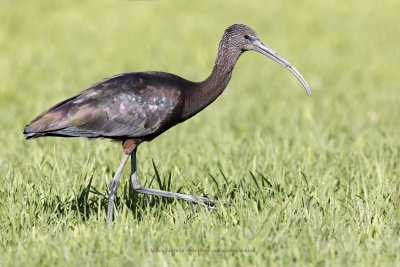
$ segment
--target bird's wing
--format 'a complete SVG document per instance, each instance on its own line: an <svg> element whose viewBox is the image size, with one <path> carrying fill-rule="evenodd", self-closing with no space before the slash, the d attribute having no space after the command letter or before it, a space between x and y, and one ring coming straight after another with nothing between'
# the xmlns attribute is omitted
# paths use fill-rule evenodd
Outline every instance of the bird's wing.
<svg viewBox="0 0 400 267"><path fill-rule="evenodd" d="M24 134L29 138L47 135L75 136L120 138L141 137L153 134L162 129L167 122L179 113L182 103L181 92L168 82L153 82L154 77L132 73L110 77L91 86L76 96L59 103L43 113L25 127Z"/></svg>

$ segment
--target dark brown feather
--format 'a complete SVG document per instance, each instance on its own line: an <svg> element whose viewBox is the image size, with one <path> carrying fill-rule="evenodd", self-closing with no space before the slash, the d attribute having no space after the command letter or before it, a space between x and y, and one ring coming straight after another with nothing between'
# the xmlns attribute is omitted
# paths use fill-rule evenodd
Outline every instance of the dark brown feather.
<svg viewBox="0 0 400 267"><path fill-rule="evenodd" d="M184 80L173 75L150 72L148 73L128 73L114 76L103 80L91 86L77 95L57 104L40 115L25 127L24 133L28 139L46 135L97 137L104 137L113 139L142 138L151 137L162 130L172 118L178 118L182 112L183 102L182 93L179 89Z"/></svg>

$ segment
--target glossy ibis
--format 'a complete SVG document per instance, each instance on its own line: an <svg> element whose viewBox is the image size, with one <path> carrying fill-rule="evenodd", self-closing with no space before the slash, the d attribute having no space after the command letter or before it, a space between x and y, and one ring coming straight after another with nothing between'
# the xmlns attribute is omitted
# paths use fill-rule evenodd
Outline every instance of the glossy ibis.
<svg viewBox="0 0 400 267"><path fill-rule="evenodd" d="M113 203L120 176L129 157L131 155L132 185L135 192L185 200L189 202L193 213L192 203L213 207L217 202L211 199L147 188L143 187L138 181L136 171L136 154L137 148L143 141L150 141L173 126L186 120L198 113L214 101L224 90L231 78L233 69L238 59L245 51L254 50L272 59L285 67L302 83L309 97L312 93L307 83L300 73L287 61L276 52L259 40L256 32L246 25L236 24L226 29L219 44L218 54L211 75L202 82L192 82L172 74L161 72L142 72L118 74L102 80L92 85L78 94L57 104L44 112L31 122L24 129L24 135L28 139L46 136L61 136L68 137L107 138L121 141L124 153L120 164L110 185L108 206L107 221L111 223L113 216Z"/></svg>

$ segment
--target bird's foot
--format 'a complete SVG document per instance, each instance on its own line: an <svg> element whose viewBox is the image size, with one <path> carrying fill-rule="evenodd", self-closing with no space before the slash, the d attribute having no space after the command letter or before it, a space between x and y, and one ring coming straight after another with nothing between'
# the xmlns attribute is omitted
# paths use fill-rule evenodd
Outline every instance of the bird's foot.
<svg viewBox="0 0 400 267"><path fill-rule="evenodd" d="M227 206L231 206L231 202L227 203L219 201L212 200L204 197L197 197L193 195L189 195L178 193L174 193L167 191L155 189L148 188L144 187L139 183L137 179L132 179L132 186L134 190L135 191L139 193L152 195L171 198L180 199L189 202L191 209L193 215L195 215L193 204L198 204L207 207L207 208L212 210L216 209L215 205Z"/></svg>

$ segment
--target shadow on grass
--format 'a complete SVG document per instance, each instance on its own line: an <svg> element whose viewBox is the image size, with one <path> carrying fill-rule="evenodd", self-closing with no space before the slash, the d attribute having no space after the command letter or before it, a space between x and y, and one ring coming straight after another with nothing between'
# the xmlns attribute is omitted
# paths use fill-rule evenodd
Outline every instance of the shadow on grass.
<svg viewBox="0 0 400 267"><path fill-rule="evenodd" d="M216 188L216 193L211 196L205 193L202 188L195 183L193 185L196 191L193 195L219 200L231 200L236 198L238 193L240 192L241 201L255 201L259 210L264 210L263 204L266 198L277 198L283 201L294 196L293 192L285 190L284 186L276 182L259 172L254 174L250 171L250 177L245 177L237 183L228 179L221 169L217 175L209 174ZM71 211L78 215L82 220L86 221L93 215L99 212L107 212L108 198L108 188L103 193L93 186L92 187L93 173L88 184L80 188L69 201L62 202L57 195L57 203L49 204L49 208L56 212L60 217L66 212ZM124 190L116 198L114 204L114 209L121 210L124 206L131 211L133 215L136 219L141 220L146 210L156 208L160 211L164 210L175 201L175 199L155 196L145 195L137 193L132 189L131 180L123 185L120 185L120 190ZM162 178L156 165L153 160L153 165L154 173L150 181L146 180L142 186L180 193L184 188L182 185L178 190L174 190L171 185L172 174L170 173ZM309 187L306 175L302 173L302 177L305 182L303 190L306 195L310 196ZM218 183L219 176L224 180ZM56 204L56 210L54 210L54 204ZM187 215L191 214L189 210Z"/></svg>
<svg viewBox="0 0 400 267"><path fill-rule="evenodd" d="M98 213L99 209L103 212L107 212L108 198L108 188L102 192L93 186L92 187L93 173L87 185L79 188L69 200L63 201L60 196L55 196L56 200L47 199L43 205L43 209L48 209L60 216L70 211L78 215L82 220L86 221L93 215ZM120 184L118 191L122 190L122 194L117 194L114 203L114 209L121 210L123 206L129 209L135 217L140 220L148 208L152 209L157 207L159 211L166 209L176 200L171 198L146 195L137 193L132 189L130 178L128 183ZM176 193L181 193L184 188L183 185L176 190L171 186L172 176L172 172L162 178L156 165L153 160L153 165L154 173L149 181L148 178L143 184L144 187L155 188L166 191L170 191ZM206 194L196 183L192 183L197 192L193 195L214 199L223 196L233 199L237 186L227 179L225 175L220 171L225 181L221 187L217 181L210 173L210 175L217 187L217 194L213 196ZM228 192L223 194L220 192Z"/></svg>

